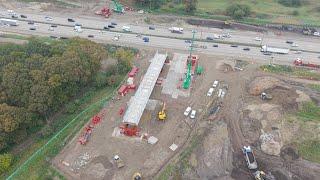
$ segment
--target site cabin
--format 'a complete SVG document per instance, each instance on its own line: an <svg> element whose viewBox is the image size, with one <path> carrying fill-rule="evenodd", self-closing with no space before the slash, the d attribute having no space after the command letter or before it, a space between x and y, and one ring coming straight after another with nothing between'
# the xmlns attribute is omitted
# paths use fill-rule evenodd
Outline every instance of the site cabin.
<svg viewBox="0 0 320 180"><path fill-rule="evenodd" d="M118 93L119 95L124 96L128 93L128 86L127 85L123 85L119 88Z"/></svg>
<svg viewBox="0 0 320 180"><path fill-rule="evenodd" d="M128 74L129 77L133 77L138 73L139 69L140 68L134 67L132 69Z"/></svg>

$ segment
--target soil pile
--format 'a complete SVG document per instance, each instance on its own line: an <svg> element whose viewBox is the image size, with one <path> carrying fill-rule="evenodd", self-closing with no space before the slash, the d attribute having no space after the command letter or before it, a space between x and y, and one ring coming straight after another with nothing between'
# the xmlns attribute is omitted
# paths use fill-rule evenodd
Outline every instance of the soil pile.
<svg viewBox="0 0 320 180"><path fill-rule="evenodd" d="M252 95L259 95L264 91L268 89L273 88L277 86L281 85L281 83L279 79L273 77L267 76L263 76L265 77L258 77L256 78L250 83L249 88L249 93Z"/></svg>

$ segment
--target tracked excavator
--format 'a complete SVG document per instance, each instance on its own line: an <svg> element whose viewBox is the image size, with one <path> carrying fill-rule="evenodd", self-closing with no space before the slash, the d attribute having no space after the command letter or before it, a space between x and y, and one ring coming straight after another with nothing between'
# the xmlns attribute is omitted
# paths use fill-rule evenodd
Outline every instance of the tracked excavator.
<svg viewBox="0 0 320 180"><path fill-rule="evenodd" d="M158 116L159 120L164 121L166 118L166 111L165 113L166 109L166 103L164 102L162 103L162 107L161 111L158 112Z"/></svg>

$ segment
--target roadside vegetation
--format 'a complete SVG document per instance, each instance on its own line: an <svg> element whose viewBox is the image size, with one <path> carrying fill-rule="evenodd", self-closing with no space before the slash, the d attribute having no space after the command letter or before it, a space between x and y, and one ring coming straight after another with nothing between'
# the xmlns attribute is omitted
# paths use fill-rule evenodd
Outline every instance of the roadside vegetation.
<svg viewBox="0 0 320 180"><path fill-rule="evenodd" d="M229 0L146 0L135 0L136 6L148 10L155 12L185 15L193 15L205 18L221 20L227 20L234 19L241 22L252 24L257 24L278 23L283 24L306 25L320 26L320 3L316 0L241 0L237 1Z"/></svg>
<svg viewBox="0 0 320 180"><path fill-rule="evenodd" d="M312 70L300 67L295 67L284 65L262 65L264 66L260 66L261 70L262 70L266 72L281 74L292 76L303 79L320 80L320 73L313 71Z"/></svg>
<svg viewBox="0 0 320 180"><path fill-rule="evenodd" d="M25 170L24 178L32 174L35 179L42 179L51 174L60 175L51 168L48 160L54 157L62 148L69 139L73 137L88 120L102 108L131 67L131 62L138 50L112 46L104 46L91 41L78 38L62 41L46 41L40 38L31 38L28 43L22 45L8 44L0 46L0 160L0 172L2 177L7 176L27 159L29 163L21 171ZM36 151L40 152L32 159L28 159ZM110 63L108 59L115 59L114 63Z"/></svg>

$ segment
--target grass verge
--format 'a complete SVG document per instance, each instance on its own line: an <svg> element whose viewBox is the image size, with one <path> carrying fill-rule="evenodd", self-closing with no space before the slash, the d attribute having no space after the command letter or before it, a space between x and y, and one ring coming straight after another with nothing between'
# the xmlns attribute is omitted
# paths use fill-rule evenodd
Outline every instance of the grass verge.
<svg viewBox="0 0 320 180"><path fill-rule="evenodd" d="M274 73L279 74L286 74L284 75L294 76L302 79L319 80L320 80L320 73L313 71L312 70L300 67L294 67L286 65L262 65L264 66L260 66L260 69L266 72Z"/></svg>
<svg viewBox="0 0 320 180"><path fill-rule="evenodd" d="M304 121L316 121L320 122L320 107L318 106L313 102L308 102L303 104L301 109L297 114L300 119Z"/></svg>
<svg viewBox="0 0 320 180"><path fill-rule="evenodd" d="M81 98L77 100L80 105L77 111L71 114L63 114L56 118L59 120L52 127L57 130L55 134L46 138L40 138L26 151L22 153L16 161L14 165L7 175L11 174L8 179L63 179L65 178L57 172L51 165L51 161L60 151L75 135L88 121L91 117L100 111L106 104L114 91L118 87L107 87L100 89L96 90L92 90L88 92Z"/></svg>
<svg viewBox="0 0 320 180"><path fill-rule="evenodd" d="M318 140L308 140L300 143L298 143L298 151L301 156L305 159L313 162L320 163L320 141Z"/></svg>

